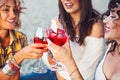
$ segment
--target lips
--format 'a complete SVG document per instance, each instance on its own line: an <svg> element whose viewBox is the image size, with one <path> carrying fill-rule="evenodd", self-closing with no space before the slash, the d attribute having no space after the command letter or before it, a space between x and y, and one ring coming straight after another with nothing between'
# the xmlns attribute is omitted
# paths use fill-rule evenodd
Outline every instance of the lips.
<svg viewBox="0 0 120 80"><path fill-rule="evenodd" d="M65 3L66 8L68 9L72 8L73 4L71 3Z"/></svg>
<svg viewBox="0 0 120 80"><path fill-rule="evenodd" d="M106 26L104 27L105 29L105 33L107 33L112 29Z"/></svg>
<svg viewBox="0 0 120 80"><path fill-rule="evenodd" d="M10 24L13 24L17 21L16 20L14 17L13 19L9 19L6 21Z"/></svg>

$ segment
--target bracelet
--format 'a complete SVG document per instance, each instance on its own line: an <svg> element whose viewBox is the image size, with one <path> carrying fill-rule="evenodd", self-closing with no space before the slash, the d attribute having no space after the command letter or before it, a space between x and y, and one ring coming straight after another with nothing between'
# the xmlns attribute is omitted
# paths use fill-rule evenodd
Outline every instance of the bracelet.
<svg viewBox="0 0 120 80"><path fill-rule="evenodd" d="M2 72L9 76L11 76L16 73L16 72L20 70L20 67L15 64L14 63L12 60L8 60L6 63L6 64L2 70Z"/></svg>
<svg viewBox="0 0 120 80"><path fill-rule="evenodd" d="M71 77L73 73L79 69L77 68L75 68L70 74Z"/></svg>
<svg viewBox="0 0 120 80"><path fill-rule="evenodd" d="M13 55L11 55L10 60L12 60L15 65L19 67L19 65L18 65L16 60Z"/></svg>
<svg viewBox="0 0 120 80"><path fill-rule="evenodd" d="M81 76L77 77L71 78L71 80L74 80L82 77L79 77Z"/></svg>
<svg viewBox="0 0 120 80"><path fill-rule="evenodd" d="M17 71L21 70L20 69L20 67L12 62L13 61L9 60L9 65L10 63L11 68Z"/></svg>

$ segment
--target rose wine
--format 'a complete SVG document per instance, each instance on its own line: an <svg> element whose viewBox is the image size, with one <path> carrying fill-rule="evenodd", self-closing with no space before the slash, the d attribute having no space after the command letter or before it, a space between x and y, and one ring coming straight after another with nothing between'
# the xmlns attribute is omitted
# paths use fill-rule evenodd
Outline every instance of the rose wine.
<svg viewBox="0 0 120 80"><path fill-rule="evenodd" d="M59 29L58 27L57 32L58 33L55 32L51 29L50 29L48 34L47 34L49 39L54 43L57 45L61 46L64 45L67 39L67 37L64 30L63 29Z"/></svg>
<svg viewBox="0 0 120 80"><path fill-rule="evenodd" d="M39 39L41 38L37 37L34 37L34 43L38 43L47 44L46 38ZM39 47L42 49L43 49L43 47Z"/></svg>

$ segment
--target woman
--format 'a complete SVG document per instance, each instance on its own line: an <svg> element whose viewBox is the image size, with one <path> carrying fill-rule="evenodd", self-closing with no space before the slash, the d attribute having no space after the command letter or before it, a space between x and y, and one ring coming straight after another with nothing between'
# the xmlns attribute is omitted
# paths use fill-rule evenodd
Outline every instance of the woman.
<svg viewBox="0 0 120 80"><path fill-rule="evenodd" d="M119 65L120 61L120 0L110 0L110 1L108 5L108 10L104 15L103 17L106 16L103 21L104 22L105 32L105 37L107 40L108 49L107 50L103 58L98 66L96 71L95 80L120 80L120 63Z"/></svg>
<svg viewBox="0 0 120 80"><path fill-rule="evenodd" d="M38 49L37 47L44 46L44 47L47 45L37 44L32 44L27 46L27 40L26 36L22 33L16 30L16 29L20 28L21 24L19 19L22 8L20 5L20 1L18 0L0 0L0 80L19 80L20 70L20 66L21 62L25 59L34 58L38 58L42 56L42 54L35 54L38 53L42 53L47 51L47 49L43 50L42 49Z"/></svg>
<svg viewBox="0 0 120 80"><path fill-rule="evenodd" d="M72 77L77 77L76 80L78 80L78 79L80 76L75 75L78 71L79 70L81 74L84 79L85 80L92 80L93 78L96 67L97 64L103 52L104 42L103 35L103 28L101 20L99 13L95 10L93 8L91 2L91 0L59 0L59 13L60 13L58 18L54 18L52 21L53 24L51 26L54 31L57 27L62 28L66 30L70 39L70 46L72 53L73 57L72 58L70 54L67 55L62 52L62 49L56 48L59 46L51 46L53 45L52 42L49 41L48 42L48 47L51 51L56 59L61 62L67 65L67 68L70 75L69 77L74 78ZM72 64L73 62L75 60L75 62L77 66L77 68L75 69L71 67L72 68L69 68L67 63ZM63 75L65 79L66 78L67 80L66 76ZM62 59L65 58L66 58L67 56L67 59ZM69 66L73 66L71 65L69 65ZM72 74L70 73L71 71L72 73ZM74 59L74 60L70 60L73 59ZM72 61L72 63L70 62L71 61ZM59 71L58 73L60 73ZM61 73L60 75L62 75ZM54 26L55 25L57 26ZM49 43L50 42L50 45Z"/></svg>

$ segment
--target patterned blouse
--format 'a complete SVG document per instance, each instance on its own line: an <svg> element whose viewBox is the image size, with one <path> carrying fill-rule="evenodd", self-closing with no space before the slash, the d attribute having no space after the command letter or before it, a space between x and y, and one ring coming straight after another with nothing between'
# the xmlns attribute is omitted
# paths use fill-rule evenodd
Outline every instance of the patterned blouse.
<svg viewBox="0 0 120 80"><path fill-rule="evenodd" d="M1 43L0 44L0 68L2 68L5 64L7 60L12 56L10 55L13 55L22 48L28 44L27 41L27 37L25 36L26 35L18 31L12 30L13 31L9 31L10 35L10 41L9 46L5 47L7 48L2 48Z"/></svg>

